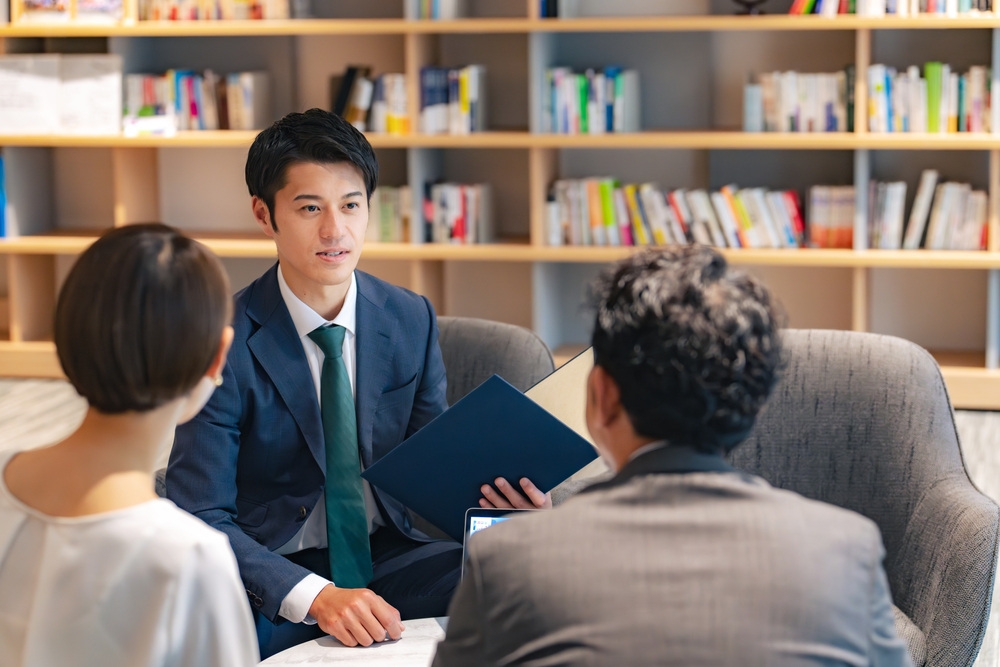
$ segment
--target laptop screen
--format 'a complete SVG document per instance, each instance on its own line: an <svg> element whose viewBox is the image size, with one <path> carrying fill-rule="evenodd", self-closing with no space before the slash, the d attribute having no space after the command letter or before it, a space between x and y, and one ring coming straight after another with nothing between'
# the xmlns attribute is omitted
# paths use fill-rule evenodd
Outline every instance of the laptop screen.
<svg viewBox="0 0 1000 667"><path fill-rule="evenodd" d="M463 576L465 562L468 552L468 540L473 534L503 522L522 512L530 512L535 510L519 509L493 509L471 508L466 511L463 550Z"/></svg>

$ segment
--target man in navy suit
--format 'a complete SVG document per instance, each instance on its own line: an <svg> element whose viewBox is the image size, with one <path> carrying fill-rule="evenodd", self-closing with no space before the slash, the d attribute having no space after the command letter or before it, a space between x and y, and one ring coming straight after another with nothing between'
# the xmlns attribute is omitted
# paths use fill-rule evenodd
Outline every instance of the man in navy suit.
<svg viewBox="0 0 1000 667"><path fill-rule="evenodd" d="M415 528L409 509L360 478L360 473L446 409L446 380L434 310L427 299L356 270L369 218L368 203L377 183L378 166L374 151L362 134L337 115L316 109L287 116L259 134L247 155L246 178L256 222L275 243L279 262L235 297L234 340L221 385L200 415L178 429L166 477L167 497L229 536L254 613L263 657L329 632L346 645L364 645L400 637L404 619L444 615L459 578L462 547L452 541L432 539ZM527 480L520 480L521 492L499 477L495 488L483 485L483 506L549 507L552 501Z"/></svg>

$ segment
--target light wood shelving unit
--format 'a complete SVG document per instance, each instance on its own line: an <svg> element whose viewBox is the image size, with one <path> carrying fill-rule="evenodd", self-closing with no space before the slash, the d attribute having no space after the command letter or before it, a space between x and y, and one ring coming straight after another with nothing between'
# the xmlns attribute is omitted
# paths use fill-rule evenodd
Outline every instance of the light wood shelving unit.
<svg viewBox="0 0 1000 667"><path fill-rule="evenodd" d="M525 65L514 102L503 106L498 130L467 136L368 136L395 175L386 181L416 185L435 177L501 179L500 198L513 202L501 214L500 242L491 245L367 244L362 267L428 296L441 314L484 316L533 327L555 349L558 364L582 349L581 327L563 322L574 318L582 282L602 265L628 255L633 248L547 247L544 238L545 201L549 185L555 178L605 174L599 164L583 175L577 155L612 156L650 154L693 156L691 165L717 154L760 151L773 155L852 155L851 182L866 183L876 164L876 152L941 152L986 156L978 178L990 192L989 251L979 252L863 250L865 201L859 196L855 250L724 250L729 261L761 272L776 287L838 289L837 315L817 318L815 304L794 298L789 311L792 326L833 326L861 331L885 329L877 311L897 270L908 275L986 275L984 294L968 295L986 330L963 338L981 341L935 352L957 408L1000 409L1000 232L1000 134L904 135L869 134L861 121L856 132L834 134L746 133L724 129L695 129L668 120L640 133L597 136L568 136L539 134L537 87L544 67L580 58L574 51L588 40L619 39L599 48L615 50L626 40L658 33L657 40L712 39L714 34L789 39L853 39L852 59L859 73L865 72L882 31L964 31L981 34L1000 30L1000 16L894 18L691 15L643 17L591 17L568 20L538 19L537 0L525 0L521 15L448 21L412 21L396 18L195 22L124 22L120 25L16 24L0 27L0 50L22 51L65 38L108 38L108 48L132 55L157 39L190 46L194 37L219 46L280 38L294 40L293 99L283 101L289 109L315 106L314 86L326 86L325 73L308 69L332 49L339 64L374 61L377 71L403 71L407 77L412 119L418 116L419 68L431 64L453 65L476 59L483 48L491 76L512 78L504 61ZM51 188L57 211L23 237L0 239L0 270L7 280L0 279L0 375L57 377L61 374L51 339L51 319L58 287L73 257L83 251L103 228L159 219L184 228L229 262L273 261L274 245L250 227L195 220L188 227L166 187L180 163L193 166L218 154L238 157L252 143L255 132L182 132L173 137L5 135L0 127L0 147L55 155ZM101 219L75 220L62 203L75 196L66 174L80 175L81 154L106 166ZM856 93L859 122L866 104L865 77L860 75ZM719 83L705 105L728 104ZM648 84L643 72L643 97L665 94ZM682 0L708 9L719 0ZM930 305L922 317L938 317ZM934 340L915 339L934 350ZM708 120L711 128L732 126ZM750 185L754 174L739 176ZM726 51L713 43L713 55ZM339 40L351 45L337 52ZM795 309L806 302L804 317Z"/></svg>

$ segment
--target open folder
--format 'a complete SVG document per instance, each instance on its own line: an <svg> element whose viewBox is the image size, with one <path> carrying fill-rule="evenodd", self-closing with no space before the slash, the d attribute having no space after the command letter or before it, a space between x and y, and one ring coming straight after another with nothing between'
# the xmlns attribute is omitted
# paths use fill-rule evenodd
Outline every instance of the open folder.
<svg viewBox="0 0 1000 667"><path fill-rule="evenodd" d="M465 511L471 507L478 507L481 486L502 476L515 485L525 476L546 493L595 459L597 454L593 446L557 418L498 376L494 375L362 473L366 480L402 503L458 541L462 541Z"/></svg>

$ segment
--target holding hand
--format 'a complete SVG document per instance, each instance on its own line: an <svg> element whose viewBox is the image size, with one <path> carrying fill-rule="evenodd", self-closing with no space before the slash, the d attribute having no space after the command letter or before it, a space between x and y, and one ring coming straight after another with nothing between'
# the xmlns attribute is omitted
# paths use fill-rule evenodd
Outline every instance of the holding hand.
<svg viewBox="0 0 1000 667"><path fill-rule="evenodd" d="M314 600L309 612L324 632L332 635L343 644L351 647L359 645L367 647L372 643L399 639L405 628L401 621L399 612L378 595L367 589L348 589L327 585Z"/></svg>
<svg viewBox="0 0 1000 667"><path fill-rule="evenodd" d="M543 494L528 478L521 478L520 487L524 490L524 495L504 478L500 477L494 480L497 489L486 483L480 488L483 495L479 502L481 508L516 509L552 509L551 493Z"/></svg>

